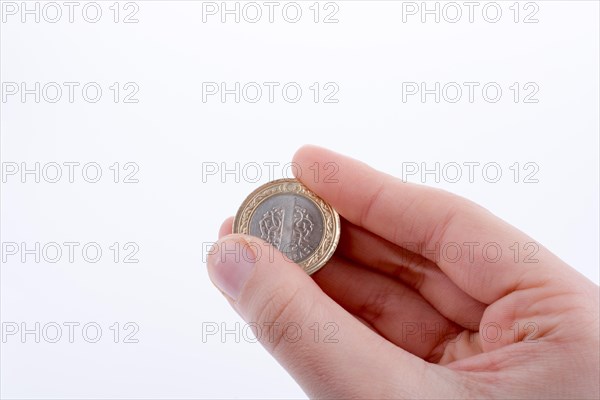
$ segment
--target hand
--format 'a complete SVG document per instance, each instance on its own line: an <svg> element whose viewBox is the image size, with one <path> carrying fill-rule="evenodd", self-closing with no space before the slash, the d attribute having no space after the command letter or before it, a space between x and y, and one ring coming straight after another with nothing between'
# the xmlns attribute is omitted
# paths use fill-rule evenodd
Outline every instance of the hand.
<svg viewBox="0 0 600 400"><path fill-rule="evenodd" d="M312 164L337 163L336 183L317 181L308 172L298 179L330 204L343 216L340 242L333 258L312 277L260 239L243 235L231 235L231 218L222 225L218 244L208 257L208 273L243 319L255 327L259 340L311 397L364 398L599 398L599 288L523 233L472 202L438 189L405 183L354 160L311 145L300 149L293 159L306 172Z"/></svg>

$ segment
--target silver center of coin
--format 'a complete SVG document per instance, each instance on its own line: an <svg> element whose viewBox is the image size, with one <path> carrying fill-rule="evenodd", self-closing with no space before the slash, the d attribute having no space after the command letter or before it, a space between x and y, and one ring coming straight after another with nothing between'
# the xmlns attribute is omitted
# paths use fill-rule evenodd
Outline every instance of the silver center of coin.
<svg viewBox="0 0 600 400"><path fill-rule="evenodd" d="M303 196L289 193L275 195L264 200L256 209L250 220L249 234L263 239L275 247L296 263L301 262L311 255L319 245L323 237L323 220L322 215L313 201Z"/></svg>

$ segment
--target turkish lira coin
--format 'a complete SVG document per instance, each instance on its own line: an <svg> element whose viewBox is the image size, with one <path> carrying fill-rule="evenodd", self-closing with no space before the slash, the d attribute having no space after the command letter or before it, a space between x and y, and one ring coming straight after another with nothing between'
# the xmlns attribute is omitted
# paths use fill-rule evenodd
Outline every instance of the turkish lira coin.
<svg viewBox="0 0 600 400"><path fill-rule="evenodd" d="M338 213L327 203L296 179L279 179L265 184L259 187L246 198L240 207L234 219L233 226L233 233L248 234L262 239L278 249L291 260L298 264L310 275L325 265L336 249L340 235L340 221Z"/></svg>

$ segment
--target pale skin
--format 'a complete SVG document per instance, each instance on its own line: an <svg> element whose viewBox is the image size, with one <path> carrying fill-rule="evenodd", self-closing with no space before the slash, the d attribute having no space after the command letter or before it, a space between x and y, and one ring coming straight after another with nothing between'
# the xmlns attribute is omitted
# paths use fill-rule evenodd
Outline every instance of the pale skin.
<svg viewBox="0 0 600 400"><path fill-rule="evenodd" d="M220 230L217 248L238 243L251 249L251 264L220 263L217 250L207 258L209 275L243 319L263 327L260 341L312 398L600 398L599 288L534 240L481 207L461 197L429 187L405 183L351 158L314 146L304 146L295 154L294 160L304 172L298 179L341 213L342 229L338 249L326 266L311 276L278 252L266 250L257 254L256 249L270 246L251 236L231 235L232 219L226 220ZM331 182L307 172L315 162L322 166L331 162L340 167ZM292 322L301 328L302 336L291 340L280 328ZM494 244L486 256L482 250L486 244ZM324 340L336 327L332 340ZM492 250L501 248L501 255Z"/></svg>

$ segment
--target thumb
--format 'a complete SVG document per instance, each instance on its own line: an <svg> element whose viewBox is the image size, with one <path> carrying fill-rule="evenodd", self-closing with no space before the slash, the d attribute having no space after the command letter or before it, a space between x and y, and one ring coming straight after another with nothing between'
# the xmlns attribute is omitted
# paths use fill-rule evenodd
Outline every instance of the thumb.
<svg viewBox="0 0 600 400"><path fill-rule="evenodd" d="M365 326L328 297L300 267L285 257L271 245L257 238L247 235L233 234L221 238L209 253L207 261L209 275L214 284L220 289L237 311L253 330L256 337L311 397L347 397L354 396L380 398L391 393L423 396L423 379L427 378L425 362L390 343ZM373 384L373 377L377 377L377 383ZM358 394L356 388L361 388Z"/></svg>

